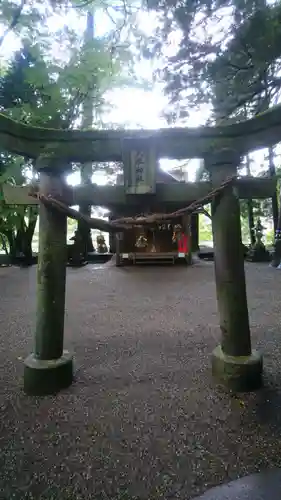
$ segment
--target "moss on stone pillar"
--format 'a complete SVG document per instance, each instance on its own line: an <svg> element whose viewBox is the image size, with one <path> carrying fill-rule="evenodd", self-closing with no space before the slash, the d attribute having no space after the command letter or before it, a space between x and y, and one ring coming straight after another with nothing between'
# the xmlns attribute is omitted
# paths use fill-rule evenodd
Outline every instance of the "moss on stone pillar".
<svg viewBox="0 0 281 500"><path fill-rule="evenodd" d="M243 250L241 238L240 207L235 185L229 185L220 195L215 198L212 204L212 222L214 246L215 268L217 299L222 337L221 345L214 351L212 364L214 375L231 388L235 390L251 390L261 386L262 360L258 354L252 352L247 302ZM240 159L238 154L230 150L222 150L208 160L206 166L209 170L213 187L217 187L228 177L236 174L236 169L239 164Z"/></svg>
<svg viewBox="0 0 281 500"><path fill-rule="evenodd" d="M66 239L67 221L66 216L40 203L39 216L39 248L37 278L37 308L34 352L25 360L24 387L25 391L30 394L51 394L71 384L72 380L72 357L68 352L63 351L64 329L65 301L66 265L67 255ZM45 195L51 195L59 199L62 195L64 187L64 180L62 175L45 170L40 173L40 192Z"/></svg>

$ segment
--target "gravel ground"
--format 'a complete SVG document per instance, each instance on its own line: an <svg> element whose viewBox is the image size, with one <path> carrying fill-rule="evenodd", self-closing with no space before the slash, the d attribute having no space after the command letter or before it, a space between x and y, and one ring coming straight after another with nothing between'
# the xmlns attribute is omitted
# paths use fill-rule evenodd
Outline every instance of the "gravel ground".
<svg viewBox="0 0 281 500"><path fill-rule="evenodd" d="M31 351L35 316L35 269L0 268L0 335L1 339L0 432L0 499L56 499L61 500L98 499L182 499L187 500L213 486L264 468L281 465L281 435L280 314L281 274L265 265L246 264L249 304L253 344L264 351L265 373L265 388L257 393L238 395L230 394L213 382L210 372L210 353L220 339L216 308L213 263L201 262L191 268L169 267L119 269L110 264L68 270L65 346L75 352L76 380L72 387L55 397L33 398L25 396L22 391L23 358Z"/></svg>

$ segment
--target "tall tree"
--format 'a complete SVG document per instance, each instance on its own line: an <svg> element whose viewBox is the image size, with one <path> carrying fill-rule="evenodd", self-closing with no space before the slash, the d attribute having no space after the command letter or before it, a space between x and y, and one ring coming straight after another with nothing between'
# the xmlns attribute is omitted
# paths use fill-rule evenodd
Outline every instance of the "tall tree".
<svg viewBox="0 0 281 500"><path fill-rule="evenodd" d="M80 115L81 105L90 91L94 89L96 98L94 103L97 108L103 104L102 96L105 91L105 76L109 58L101 59L99 50L96 59L94 54L74 51L70 60L62 65L60 61L55 65L46 59L37 45L31 45L27 40L22 49L17 52L0 81L0 110L21 121L35 125L40 124L47 126L61 128L69 128ZM20 252L31 257L31 243L36 221L36 212L27 207L24 211L18 207L12 210L4 207L2 202L2 235L8 239L11 256L14 256ZM18 171L13 173L13 183L22 184L28 182L25 172L29 175L33 165L25 159L15 158L10 155L2 155L2 168L5 163L7 168L17 164ZM99 87L99 77L101 73L103 81ZM95 85L93 85L93 70L95 77Z"/></svg>
<svg viewBox="0 0 281 500"><path fill-rule="evenodd" d="M226 118L240 119L240 112L242 108L246 109L251 116L267 110L269 106L280 98L281 82L279 76L281 66L279 41L281 33L280 28L281 10L279 4L267 6L265 0L260 0L256 6L256 10L246 18L237 31L236 35L226 46L224 50L209 67L209 82L212 81L215 89L215 98L214 103L216 108L219 112L222 120ZM268 152L268 172L271 177L275 177L276 173L274 147L269 147ZM276 191L272 198L272 213L275 233L278 226L278 196Z"/></svg>
<svg viewBox="0 0 281 500"><path fill-rule="evenodd" d="M93 127L94 113L94 97L93 92L89 92L83 103L83 110L82 127L85 129L89 129ZM79 222L78 227L83 243L84 251L85 255L94 250L91 234L91 229L86 225ZM94 12L90 9L87 13L87 23L85 33L85 39L84 50L88 50L89 45L93 44L94 36ZM93 171L91 162L81 165L81 182L88 185L91 181ZM91 216L91 206L84 205L86 206L80 206L80 212L88 216Z"/></svg>
<svg viewBox="0 0 281 500"><path fill-rule="evenodd" d="M40 79L37 84L31 83L28 77L28 72L36 63L36 58L27 45L25 45L22 50L17 52L6 73L0 80L0 110L26 122L30 121L32 117L32 110L44 106L49 97L44 93ZM32 240L37 220L38 211L36 207L5 207L2 200L1 205L1 220L0 231L2 236L1 239L13 262L19 254L23 254L28 263L32 263ZM1 157L1 172L0 183L6 182L21 185L28 181L25 174L27 169L33 175L32 168L32 163L27 159L18 157L2 152ZM41 65L40 69L45 80L48 75L45 67Z"/></svg>
<svg viewBox="0 0 281 500"><path fill-rule="evenodd" d="M80 33L66 25L61 29L54 21L54 28L50 28L54 13L69 15L70 9L75 8L77 19L85 17L86 4L75 0L70 2L36 1L31 4L24 1L15 18L15 4L8 0L3 0L0 22L6 25L5 37L12 32L24 46L14 56L1 82L0 109L14 118L29 123L60 128L67 128L79 125L86 129L93 126L93 112L99 119L96 125L100 126L101 111L106 104L106 94L109 89L132 83L133 79L126 75L131 75L132 63L131 52L121 39L121 32L126 25L128 16L134 16L124 6L123 10L114 2L105 2L99 7L110 13L111 3L115 14L112 30L103 37L93 39L89 34L93 20L88 14L88 36L85 41ZM64 49L61 56L51 49L57 46L59 41ZM91 176L89 164L82 169L89 181ZM20 159L20 173L25 167L25 159ZM17 182L26 182L25 177L18 176ZM127 70L122 72L125 63Z"/></svg>

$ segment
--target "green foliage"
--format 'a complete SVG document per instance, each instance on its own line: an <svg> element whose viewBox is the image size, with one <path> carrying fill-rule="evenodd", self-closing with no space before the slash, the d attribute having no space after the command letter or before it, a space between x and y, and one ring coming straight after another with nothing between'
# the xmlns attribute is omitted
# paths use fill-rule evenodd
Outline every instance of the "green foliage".
<svg viewBox="0 0 281 500"><path fill-rule="evenodd" d="M118 61L112 62L109 56L102 50L101 41L92 43L83 55L80 51L74 49L70 62L63 64L52 64L45 60L38 46L32 46L25 44L23 48L15 54L15 57L8 67L6 74L0 80L0 103L1 109L9 113L13 118L34 124L63 128L71 126L74 120L80 116L81 105L90 92L95 112L101 111L104 100L104 94L113 83L115 72L117 78L120 65Z"/></svg>
<svg viewBox="0 0 281 500"><path fill-rule="evenodd" d="M1 0L0 22L3 27L4 25L4 33L0 39L0 47L4 42L6 37L11 31L20 38L27 38L35 43L40 39L43 45L45 45L49 35L48 22L53 14L62 10L60 2L44 0L36 0L29 2L26 0L20 0L19 2L8 0Z"/></svg>
<svg viewBox="0 0 281 500"><path fill-rule="evenodd" d="M160 61L155 77L165 82L165 91L170 100L170 106L167 111L166 117L170 122L174 121L185 120L189 115L190 110L196 108L201 104L211 102L211 90L205 83L206 64L216 56L221 44L225 41L224 27L221 22L219 35L217 29L213 36L209 28L213 23L220 21L220 16L229 17L225 7L229 6L229 0L193 0L184 3L180 0L171 0L167 2L163 0L149 0L149 9L157 13L157 19L154 32L147 40L143 36L142 47L145 57Z"/></svg>
<svg viewBox="0 0 281 500"><path fill-rule="evenodd" d="M210 220L205 216L203 215L199 215L199 244L203 242L212 242L213 240L212 232L212 228Z"/></svg>
<svg viewBox="0 0 281 500"><path fill-rule="evenodd" d="M202 105L211 105L214 111L208 122L217 123L239 121L266 110L269 106L280 98L281 40L281 2L267 4L266 0L234 0L228 1L206 0L196 0L183 3L179 0L151 0L148 7L157 12L159 22L153 34L145 44L144 51L147 57L158 57L160 64L156 78L163 79L165 84L165 90L171 101L165 117L170 121L186 121L190 111ZM260 215L272 218L272 207L271 200L253 200L254 217ZM249 206L244 200L241 204L241 221L243 238L249 240L248 215ZM274 176L274 154L269 153L269 168L266 173ZM203 165L198 169L196 180L207 179ZM250 176L250 166L246 165L248 172Z"/></svg>
<svg viewBox="0 0 281 500"><path fill-rule="evenodd" d="M36 123L41 112L44 118L44 112L50 105L50 86L48 70L37 47L32 47L26 44L21 50L17 51L13 59L8 66L6 72L0 79L0 107L2 112L6 112L15 119L29 123Z"/></svg>
<svg viewBox="0 0 281 500"><path fill-rule="evenodd" d="M263 204L263 200L258 200L254 199L253 201L252 199L252 204L255 218L256 217L263 216L264 210ZM243 219L247 220L248 214L248 207L247 200L243 200L245 199L241 200L240 201L240 212Z"/></svg>
<svg viewBox="0 0 281 500"><path fill-rule="evenodd" d="M4 249L7 254L9 252L13 259L19 252L28 252L32 239L33 232L36 224L38 212L37 207L15 206L7 206L2 198L0 198L0 247ZM26 166L21 158L2 153L0 156L0 166L1 170L0 181L0 191L2 184L7 183L17 185L21 185L25 183L24 168Z"/></svg>
<svg viewBox="0 0 281 500"><path fill-rule="evenodd" d="M191 110L203 104L215 105L215 120L224 117L229 118L234 113L236 119L245 119L243 106L247 106L247 114L255 113L267 108L271 100L279 97L280 79L277 75L280 68L280 16L281 10L279 2L266 6L266 0L195 0L183 3L179 0L150 0L148 7L158 13L153 35L143 43L146 57L158 58L160 63L156 77L165 81L165 90L170 99L170 106L166 116L170 121L185 120ZM243 114L237 116L237 109Z"/></svg>
<svg viewBox="0 0 281 500"><path fill-rule="evenodd" d="M254 114L266 110L271 102L276 102L280 94L281 80L278 75L281 68L281 6L279 2L275 5L263 5L251 13L237 29L234 36L218 54L215 60L208 65L206 77L210 85L214 87L215 107L220 116L228 117L247 106L247 113Z"/></svg>
<svg viewBox="0 0 281 500"><path fill-rule="evenodd" d="M264 241L266 245L271 246L273 246L274 242L274 230L272 229L268 231L265 234L265 241Z"/></svg>
<svg viewBox="0 0 281 500"><path fill-rule="evenodd" d="M135 14L123 4L123 11L117 2L95 2L94 7L108 11L113 8L116 22L114 29L103 38L85 37L83 32L71 29L65 25L61 28L50 30L50 22L54 12L68 14L73 7L78 7L77 16L85 16L89 5L73 2L36 1L31 3L22 1L20 7L8 0L3 0L0 20L7 28L5 35L0 41L2 43L9 30L17 36L22 46L14 55L11 61L1 67L0 76L0 110L13 118L34 125L42 125L57 128L67 128L81 124L81 115L82 107L92 107L92 114L97 125L100 126L103 111L108 103L106 99L106 93L114 88L133 83L132 59L130 46L120 42L117 35L125 25L124 18L133 20ZM1 235L8 240L11 250L24 234L34 230L36 221L31 210L18 207L7 207L2 203L0 210L2 219ZM20 185L28 182L32 166L27 160L2 153L0 160L0 183L9 182ZM106 165L109 176L113 178L120 166ZM92 126L93 121L91 118L87 125L82 119L82 126ZM63 48L62 52L54 50L59 46Z"/></svg>

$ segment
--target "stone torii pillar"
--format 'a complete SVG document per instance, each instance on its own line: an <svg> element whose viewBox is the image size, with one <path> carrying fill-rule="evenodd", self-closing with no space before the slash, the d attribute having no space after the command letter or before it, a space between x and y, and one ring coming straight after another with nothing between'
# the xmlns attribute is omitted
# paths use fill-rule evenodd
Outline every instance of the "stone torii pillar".
<svg viewBox="0 0 281 500"><path fill-rule="evenodd" d="M73 379L73 364L72 355L67 351L63 350L64 332L65 294L67 249L66 241L67 223L67 216L40 202L39 215L39 248L37 278L37 307L35 336L33 352L25 359L24 376L24 391L31 395L44 395L53 394L70 385ZM39 192L45 195L51 195L59 200L62 196L65 189L65 178L66 172L59 167L41 169Z"/></svg>
<svg viewBox="0 0 281 500"><path fill-rule="evenodd" d="M216 285L218 309L220 320L220 327L222 336L220 345L215 348L212 355L212 367L213 375L220 381L234 391L250 391L259 388L262 383L262 357L257 351L252 350L249 323L244 266L244 259L241 236L240 207L235 185L231 184L214 199L212 206L212 223L214 247ZM223 149L208 156L206 167L209 171L213 188L218 186L229 177L235 175L240 162L240 157L239 153L230 149Z"/></svg>

